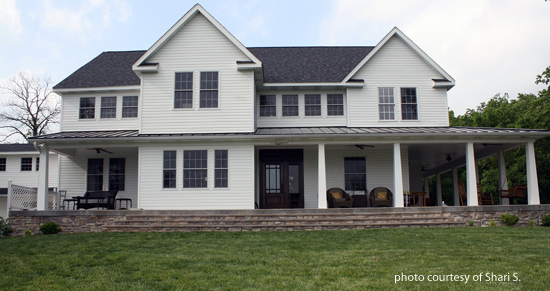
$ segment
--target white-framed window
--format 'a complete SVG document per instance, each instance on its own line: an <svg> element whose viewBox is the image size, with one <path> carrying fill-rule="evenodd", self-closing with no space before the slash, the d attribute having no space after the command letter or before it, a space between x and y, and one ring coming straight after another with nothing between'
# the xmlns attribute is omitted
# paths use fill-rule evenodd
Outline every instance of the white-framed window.
<svg viewBox="0 0 550 291"><path fill-rule="evenodd" d="M282 115L285 116L299 116L299 110L298 95L282 95Z"/></svg>
<svg viewBox="0 0 550 291"><path fill-rule="evenodd" d="M122 111L122 118L129 118L138 117L138 96L123 96Z"/></svg>
<svg viewBox="0 0 550 291"><path fill-rule="evenodd" d="M193 72L181 72L179 73L175 73L175 83L174 104L174 108L193 108Z"/></svg>
<svg viewBox="0 0 550 291"><path fill-rule="evenodd" d="M100 118L116 118L116 109L117 97L101 97L101 107Z"/></svg>
<svg viewBox="0 0 550 291"><path fill-rule="evenodd" d="M86 186L87 191L103 191L103 168L104 162L103 158L94 158L92 159L88 159L87 174L87 188Z"/></svg>
<svg viewBox="0 0 550 291"><path fill-rule="evenodd" d="M394 88L378 88L379 102L379 120L395 120L395 107Z"/></svg>
<svg viewBox="0 0 550 291"><path fill-rule="evenodd" d="M215 150L215 188L227 188L228 186L228 150Z"/></svg>
<svg viewBox="0 0 550 291"><path fill-rule="evenodd" d="M124 191L125 189L125 158L109 158L109 190L113 190Z"/></svg>
<svg viewBox="0 0 550 291"><path fill-rule="evenodd" d="M35 161L35 171L39 171L40 163L40 159L38 156Z"/></svg>
<svg viewBox="0 0 550 291"><path fill-rule="evenodd" d="M343 94L327 94L327 115L330 116L343 116L344 114L344 109Z"/></svg>
<svg viewBox="0 0 550 291"><path fill-rule="evenodd" d="M6 171L6 165L7 161L6 158L0 158L0 171Z"/></svg>
<svg viewBox="0 0 550 291"><path fill-rule="evenodd" d="M94 119L95 117L95 97L81 97L80 100L79 119Z"/></svg>
<svg viewBox="0 0 550 291"><path fill-rule="evenodd" d="M402 120L418 120L417 101L417 95L416 88L401 88L401 106Z"/></svg>
<svg viewBox="0 0 550 291"><path fill-rule="evenodd" d="M21 158L21 165L20 170L23 171L32 171L32 164L33 158Z"/></svg>
<svg viewBox="0 0 550 291"><path fill-rule="evenodd" d="M348 191L366 191L366 162L365 157L344 157L345 183L345 190Z"/></svg>
<svg viewBox="0 0 550 291"><path fill-rule="evenodd" d="M218 72L200 72L200 108L218 108Z"/></svg>
<svg viewBox="0 0 550 291"><path fill-rule="evenodd" d="M321 95L319 94L305 94L304 99L305 97L305 109L304 107L305 112L305 116L321 116Z"/></svg>
<svg viewBox="0 0 550 291"><path fill-rule="evenodd" d="M276 95L260 95L260 116L263 117L272 116L276 116L277 112L276 107Z"/></svg>
<svg viewBox="0 0 550 291"><path fill-rule="evenodd" d="M164 151L163 154L163 188L176 188L176 176L177 152L175 151Z"/></svg>
<svg viewBox="0 0 550 291"><path fill-rule="evenodd" d="M208 151L206 150L183 150L183 188L207 188L207 179L208 157L207 159Z"/></svg>

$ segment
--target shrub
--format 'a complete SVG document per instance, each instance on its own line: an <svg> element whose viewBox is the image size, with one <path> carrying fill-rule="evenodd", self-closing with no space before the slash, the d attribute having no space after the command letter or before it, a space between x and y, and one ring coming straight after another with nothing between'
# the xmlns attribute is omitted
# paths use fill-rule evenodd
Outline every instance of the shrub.
<svg viewBox="0 0 550 291"><path fill-rule="evenodd" d="M541 221L543 226L550 227L550 214L545 214L547 215L543 215Z"/></svg>
<svg viewBox="0 0 550 291"><path fill-rule="evenodd" d="M0 237L6 237L10 235L13 231L13 227L12 229L9 225L9 219L4 220L4 218L2 217L0 217Z"/></svg>
<svg viewBox="0 0 550 291"><path fill-rule="evenodd" d="M475 221L474 220L470 220L469 222L468 220L468 225L470 226L474 226Z"/></svg>
<svg viewBox="0 0 550 291"><path fill-rule="evenodd" d="M495 227L496 225L496 224L495 220L491 220L488 225L490 227Z"/></svg>
<svg viewBox="0 0 550 291"><path fill-rule="evenodd" d="M35 234L31 231L32 230L27 229L25 231L24 229L23 235L26 236L31 236Z"/></svg>
<svg viewBox="0 0 550 291"><path fill-rule="evenodd" d="M39 228L40 230L43 234L56 234L60 231L60 227L57 223L53 222L43 223Z"/></svg>
<svg viewBox="0 0 550 291"><path fill-rule="evenodd" d="M516 215L505 213L500 216L501 221L506 225L509 226L513 226L518 223L519 219L520 218Z"/></svg>
<svg viewBox="0 0 550 291"><path fill-rule="evenodd" d="M529 223L529 227L536 227L536 220L529 220L528 225Z"/></svg>

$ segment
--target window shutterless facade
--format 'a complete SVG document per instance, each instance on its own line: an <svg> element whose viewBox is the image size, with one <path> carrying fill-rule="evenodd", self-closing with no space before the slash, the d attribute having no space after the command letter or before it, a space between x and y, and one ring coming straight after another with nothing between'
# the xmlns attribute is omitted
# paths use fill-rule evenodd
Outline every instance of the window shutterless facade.
<svg viewBox="0 0 550 291"><path fill-rule="evenodd" d="M7 164L6 158L0 158L0 171L6 171L6 162Z"/></svg>
<svg viewBox="0 0 550 291"><path fill-rule="evenodd" d="M122 118L129 118L138 117L138 96L123 96L122 111Z"/></svg>
<svg viewBox="0 0 550 291"><path fill-rule="evenodd" d="M183 169L184 174L183 179L183 188L207 188L207 150L192 150L190 151L184 151L183 154L184 155L183 160Z"/></svg>
<svg viewBox="0 0 550 291"><path fill-rule="evenodd" d="M402 120L418 120L417 103L417 95L416 88L401 88L401 96Z"/></svg>
<svg viewBox="0 0 550 291"><path fill-rule="evenodd" d="M318 94L306 94L305 97L305 116L321 116L321 96Z"/></svg>
<svg viewBox="0 0 550 291"><path fill-rule="evenodd" d="M327 94L327 115L330 116L343 116L344 114L344 109L343 94Z"/></svg>
<svg viewBox="0 0 550 291"><path fill-rule="evenodd" d="M176 151L164 151L163 154L163 188L176 188L176 170L177 156Z"/></svg>
<svg viewBox="0 0 550 291"><path fill-rule="evenodd" d="M181 73L175 73L175 87L174 104L174 108L193 108L193 72L183 72Z"/></svg>
<svg viewBox="0 0 550 291"><path fill-rule="evenodd" d="M261 95L260 98L260 116L264 117L265 116L276 116L277 111L276 108L276 95Z"/></svg>
<svg viewBox="0 0 550 291"><path fill-rule="evenodd" d="M81 97L80 100L79 119L94 119L95 117L95 97Z"/></svg>
<svg viewBox="0 0 550 291"><path fill-rule="evenodd" d="M117 97L101 97L101 110L100 117L103 118L116 118L116 109Z"/></svg>
<svg viewBox="0 0 550 291"><path fill-rule="evenodd" d="M215 150L215 187L218 188L227 188L228 186L228 150Z"/></svg>
<svg viewBox="0 0 550 291"><path fill-rule="evenodd" d="M395 107L394 88L379 88L379 120L395 120L395 115L394 111Z"/></svg>
<svg viewBox="0 0 550 291"><path fill-rule="evenodd" d="M283 116L297 116L299 115L298 96L299 95L282 95L282 112Z"/></svg>
<svg viewBox="0 0 550 291"><path fill-rule="evenodd" d="M364 157L347 157L344 159L345 165L345 190L353 191L357 190L366 191L366 163Z"/></svg>
<svg viewBox="0 0 550 291"><path fill-rule="evenodd" d="M33 158L21 158L21 165L20 170L23 171L32 171L32 162Z"/></svg>
<svg viewBox="0 0 550 291"><path fill-rule="evenodd" d="M200 72L200 108L218 108L218 72Z"/></svg>
<svg viewBox="0 0 550 291"><path fill-rule="evenodd" d="M109 161L109 190L113 190L124 191L125 189L125 158L110 158Z"/></svg>
<svg viewBox="0 0 550 291"><path fill-rule="evenodd" d="M87 176L87 188L86 186L87 191L103 191L103 167L104 163L102 158L99 159L88 159Z"/></svg>

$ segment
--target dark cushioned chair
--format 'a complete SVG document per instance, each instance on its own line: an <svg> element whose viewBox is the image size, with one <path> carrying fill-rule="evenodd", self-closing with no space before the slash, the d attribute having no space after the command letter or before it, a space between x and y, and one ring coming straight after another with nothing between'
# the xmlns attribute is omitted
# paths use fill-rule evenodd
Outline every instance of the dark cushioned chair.
<svg viewBox="0 0 550 291"><path fill-rule="evenodd" d="M393 205L393 196L390 190L384 187L377 187L373 189L372 189L369 196L370 198L370 202L372 207L382 207L380 206L388 207L392 207Z"/></svg>
<svg viewBox="0 0 550 291"><path fill-rule="evenodd" d="M352 208L353 206L353 198L342 189L338 188L331 188L326 192L327 196L328 207L331 208Z"/></svg>

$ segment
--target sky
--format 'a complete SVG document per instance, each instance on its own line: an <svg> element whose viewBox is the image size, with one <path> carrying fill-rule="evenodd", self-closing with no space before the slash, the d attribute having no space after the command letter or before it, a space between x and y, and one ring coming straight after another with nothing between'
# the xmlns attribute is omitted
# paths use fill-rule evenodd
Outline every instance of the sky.
<svg viewBox="0 0 550 291"><path fill-rule="evenodd" d="M535 77L550 65L550 1L536 0L344 0L201 0L200 4L246 46L375 46L395 25L400 29L456 80L456 86L448 92L449 107L458 115L464 114L467 108L475 108L495 95L507 93L513 98L519 93L535 93L543 89L543 85L534 85ZM36 0L32 1L0 0L0 82L5 82L21 70L41 76L49 75L56 84L103 51L144 50L150 47L199 0L166 0ZM0 101L5 101L7 96L0 92Z"/></svg>

